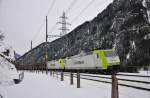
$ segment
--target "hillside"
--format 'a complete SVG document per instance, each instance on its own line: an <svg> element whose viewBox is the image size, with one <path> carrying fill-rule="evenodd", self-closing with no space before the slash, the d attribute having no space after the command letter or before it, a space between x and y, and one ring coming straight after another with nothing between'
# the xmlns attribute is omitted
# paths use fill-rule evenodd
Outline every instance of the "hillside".
<svg viewBox="0 0 150 98"><path fill-rule="evenodd" d="M150 63L150 43L149 45L150 39L149 40L150 31L150 27L148 13L149 12L147 7L145 4L145 0L114 0L113 3L109 4L107 8L96 16L93 20L89 21L86 22L76 28L68 34L52 42L44 43L43 43L36 47L32 50L26 53L17 60L18 64L21 65L30 65L37 64L43 62L44 62L45 48L47 46L49 60L61 58L59 57L66 57L78 54L82 51L86 52L89 51L96 49L108 49L115 48L121 60L121 65L124 66L142 66L149 65Z"/></svg>

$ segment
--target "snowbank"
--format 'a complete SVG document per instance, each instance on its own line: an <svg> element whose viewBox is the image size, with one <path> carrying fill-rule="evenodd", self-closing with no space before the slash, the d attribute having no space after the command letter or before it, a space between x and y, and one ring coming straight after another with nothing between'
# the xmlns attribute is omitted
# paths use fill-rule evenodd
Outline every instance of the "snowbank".
<svg viewBox="0 0 150 98"><path fill-rule="evenodd" d="M16 60L14 58L14 50L8 45L7 45L4 43L0 41L0 86L3 85L10 85L15 84L20 82L23 76L22 76L23 74L17 72L16 67L15 69L15 65L10 61Z"/></svg>

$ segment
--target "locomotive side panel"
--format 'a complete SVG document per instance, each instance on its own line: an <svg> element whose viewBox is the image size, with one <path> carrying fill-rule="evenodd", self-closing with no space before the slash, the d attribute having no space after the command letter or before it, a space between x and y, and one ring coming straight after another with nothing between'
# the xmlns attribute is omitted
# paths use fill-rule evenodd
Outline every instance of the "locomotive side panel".
<svg viewBox="0 0 150 98"><path fill-rule="evenodd" d="M47 64L47 68L50 69L60 69L60 66L58 61L56 60L52 60L54 61L48 61Z"/></svg>
<svg viewBox="0 0 150 98"><path fill-rule="evenodd" d="M66 69L95 69L96 67L94 57L95 56L91 54L89 55L79 56L68 58L66 59L65 68Z"/></svg>

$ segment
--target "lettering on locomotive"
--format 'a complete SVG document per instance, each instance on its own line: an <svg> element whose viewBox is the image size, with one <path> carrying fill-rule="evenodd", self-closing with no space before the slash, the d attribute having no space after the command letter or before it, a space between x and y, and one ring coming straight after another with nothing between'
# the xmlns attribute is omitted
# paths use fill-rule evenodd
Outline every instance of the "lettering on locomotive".
<svg viewBox="0 0 150 98"><path fill-rule="evenodd" d="M81 64L84 64L84 61L78 61L73 63L76 65Z"/></svg>

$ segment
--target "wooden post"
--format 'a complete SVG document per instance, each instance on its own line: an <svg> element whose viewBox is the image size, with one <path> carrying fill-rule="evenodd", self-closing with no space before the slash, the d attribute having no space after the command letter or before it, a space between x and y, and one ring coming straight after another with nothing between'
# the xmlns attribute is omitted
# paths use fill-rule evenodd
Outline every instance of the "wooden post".
<svg viewBox="0 0 150 98"><path fill-rule="evenodd" d="M52 70L50 70L50 76L52 76Z"/></svg>
<svg viewBox="0 0 150 98"><path fill-rule="evenodd" d="M80 88L80 73L81 72L77 71L77 88Z"/></svg>
<svg viewBox="0 0 150 98"><path fill-rule="evenodd" d="M70 72L70 84L73 85L73 74L74 73Z"/></svg>
<svg viewBox="0 0 150 98"><path fill-rule="evenodd" d="M112 77L112 87L111 98L119 98L118 91L118 82L115 72L113 72Z"/></svg>
<svg viewBox="0 0 150 98"><path fill-rule="evenodd" d="M53 78L54 76L54 71L52 72L53 74Z"/></svg>
<svg viewBox="0 0 150 98"><path fill-rule="evenodd" d="M43 73L43 67L41 65L41 73Z"/></svg>
<svg viewBox="0 0 150 98"><path fill-rule="evenodd" d="M56 78L58 78L58 72L56 70Z"/></svg>
<svg viewBox="0 0 150 98"><path fill-rule="evenodd" d="M46 73L48 76L48 69L46 67Z"/></svg>
<svg viewBox="0 0 150 98"><path fill-rule="evenodd" d="M64 78L63 71L61 71L61 81L64 81Z"/></svg>

